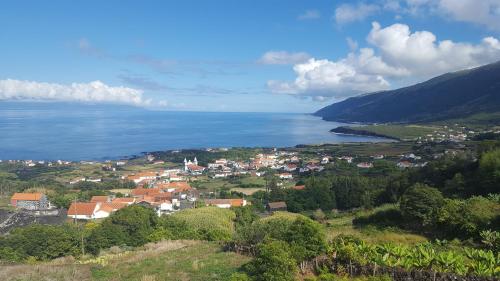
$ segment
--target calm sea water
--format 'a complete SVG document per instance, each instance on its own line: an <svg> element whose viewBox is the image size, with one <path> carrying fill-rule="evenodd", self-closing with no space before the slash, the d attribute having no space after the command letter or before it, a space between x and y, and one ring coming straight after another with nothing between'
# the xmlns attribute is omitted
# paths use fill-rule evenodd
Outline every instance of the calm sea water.
<svg viewBox="0 0 500 281"><path fill-rule="evenodd" d="M135 155L148 151L190 148L225 147L284 147L302 144L385 141L377 138L337 135L328 130L343 124L323 121L319 118L304 114L262 113L224 113L151 111L128 107L88 105L8 102L0 102L0 159L71 160L100 160Z"/></svg>

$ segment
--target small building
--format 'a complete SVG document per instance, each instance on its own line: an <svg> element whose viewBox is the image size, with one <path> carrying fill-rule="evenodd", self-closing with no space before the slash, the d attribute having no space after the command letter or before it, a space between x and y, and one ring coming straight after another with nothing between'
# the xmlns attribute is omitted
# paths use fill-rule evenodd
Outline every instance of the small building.
<svg viewBox="0 0 500 281"><path fill-rule="evenodd" d="M15 207L20 209L37 210L49 209L50 204L45 194L39 193L15 193L11 198L11 205Z"/></svg>
<svg viewBox="0 0 500 281"><path fill-rule="evenodd" d="M289 173L282 173L277 176L281 179L293 179L293 175Z"/></svg>
<svg viewBox="0 0 500 281"><path fill-rule="evenodd" d="M247 201L244 199L205 199L205 205L208 206L215 206L221 208L241 207L247 205Z"/></svg>
<svg viewBox="0 0 500 281"><path fill-rule="evenodd" d="M286 202L282 201L277 201L279 202L269 202L266 206L266 208L268 212L285 211L287 210L287 207Z"/></svg>
<svg viewBox="0 0 500 281"><path fill-rule="evenodd" d="M359 168L368 169L368 168L372 168L373 166L373 164L369 162L360 162L362 163L358 163L356 166Z"/></svg>
<svg viewBox="0 0 500 281"><path fill-rule="evenodd" d="M109 217L110 214L129 205L126 203L113 203L91 202L73 202L70 206L68 210L67 215L69 218L81 220L101 219L104 218Z"/></svg>

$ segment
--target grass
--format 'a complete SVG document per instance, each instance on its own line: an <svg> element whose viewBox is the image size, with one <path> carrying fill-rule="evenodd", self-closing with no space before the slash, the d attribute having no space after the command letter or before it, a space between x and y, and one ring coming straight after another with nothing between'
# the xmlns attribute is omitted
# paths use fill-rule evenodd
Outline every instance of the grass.
<svg viewBox="0 0 500 281"><path fill-rule="evenodd" d="M251 195L258 191L265 191L265 188L233 188L229 191L233 191L242 193L246 195Z"/></svg>
<svg viewBox="0 0 500 281"><path fill-rule="evenodd" d="M113 281L118 280L122 281L133 280L194 280L206 281L215 280L227 280L231 274L237 271L240 266L249 261L248 257L243 256L230 252L223 252L216 243L201 242L173 251L168 251L157 256L144 258L130 262L120 262L102 267L96 267L92 268L92 274L93 280Z"/></svg>
<svg viewBox="0 0 500 281"><path fill-rule="evenodd" d="M327 221L327 239L331 240L340 235L351 235L372 243L384 243L389 242L401 244L407 244L411 245L427 241L426 237L395 228L388 228L380 229L372 226L360 227L355 227L352 222L356 215L355 213L345 213L347 214L342 214L337 217ZM371 211L381 210L385 208L389 208L391 206L382 206Z"/></svg>
<svg viewBox="0 0 500 281"><path fill-rule="evenodd" d="M0 266L0 280L7 281L67 281L71 280L86 281L129 281L135 280L145 281L176 280L182 281L187 280L201 280L205 281L218 280L226 280L244 264L248 262L250 258L231 252L223 252L218 244L198 241L165 241L146 245L141 249L127 252L111 252L97 258L84 259L82 265L71 258L65 258L35 265L6 265Z"/></svg>
<svg viewBox="0 0 500 281"><path fill-rule="evenodd" d="M415 139L419 137L422 137L428 134L432 134L438 127L418 125L387 125L371 125L359 127L349 127L355 129L359 129L365 131L372 132L381 135L392 137L403 140L410 140Z"/></svg>
<svg viewBox="0 0 500 281"><path fill-rule="evenodd" d="M336 156L348 155L353 156L367 157L372 156L378 154L382 154L388 157L399 157L399 155L412 151L413 143L409 142L398 142L386 143L380 142L382 143L373 143L369 145L365 143L347 143L330 145L318 146L309 146L303 149L303 151L308 152L314 155L313 159L317 159L317 153L322 152L332 154Z"/></svg>

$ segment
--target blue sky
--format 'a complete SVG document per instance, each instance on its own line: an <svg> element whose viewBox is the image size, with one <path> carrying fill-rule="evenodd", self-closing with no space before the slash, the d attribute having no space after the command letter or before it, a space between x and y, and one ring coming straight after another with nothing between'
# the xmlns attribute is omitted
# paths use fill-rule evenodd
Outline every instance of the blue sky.
<svg viewBox="0 0 500 281"><path fill-rule="evenodd" d="M101 103L120 103L165 110L312 112L326 105L360 93L390 89L421 81L442 73L476 66L500 60L500 0L406 0L352 1L297 0L207 1L28 1L1 1L0 13L0 100L38 100Z"/></svg>

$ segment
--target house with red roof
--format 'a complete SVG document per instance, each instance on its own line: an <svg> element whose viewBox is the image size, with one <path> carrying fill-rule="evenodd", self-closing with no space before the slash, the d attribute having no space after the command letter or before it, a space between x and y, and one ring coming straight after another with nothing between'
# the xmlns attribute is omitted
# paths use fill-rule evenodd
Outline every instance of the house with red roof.
<svg viewBox="0 0 500 281"><path fill-rule="evenodd" d="M221 208L241 207L247 205L247 201L244 199L205 199L204 201L207 207L208 206L215 206Z"/></svg>
<svg viewBox="0 0 500 281"><path fill-rule="evenodd" d="M14 193L11 198L10 202L12 206L20 209L39 210L47 209L51 206L45 194L39 193Z"/></svg>
<svg viewBox="0 0 500 281"><path fill-rule="evenodd" d="M117 202L113 203L91 202L73 202L70 206L68 210L67 215L69 218L83 220L100 219L108 217L112 213L129 205L126 203L121 203Z"/></svg>

